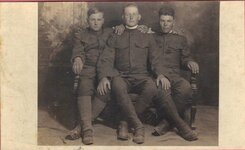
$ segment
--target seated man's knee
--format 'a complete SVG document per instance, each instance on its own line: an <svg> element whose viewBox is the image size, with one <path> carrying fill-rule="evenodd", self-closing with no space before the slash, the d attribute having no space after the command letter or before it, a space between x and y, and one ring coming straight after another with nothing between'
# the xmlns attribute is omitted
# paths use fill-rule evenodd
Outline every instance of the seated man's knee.
<svg viewBox="0 0 245 150"><path fill-rule="evenodd" d="M144 92L151 93L153 95L157 95L158 91L156 84L152 79L147 79L145 85L144 86L144 90L145 88Z"/></svg>
<svg viewBox="0 0 245 150"><path fill-rule="evenodd" d="M171 89L167 89L167 90L161 88L157 88L157 93L155 98L154 98L157 103L160 104L163 102L165 102L169 100L172 100Z"/></svg>
<svg viewBox="0 0 245 150"><path fill-rule="evenodd" d="M115 77L113 78L112 79L111 83L113 88L119 88L125 85L123 84L125 83L121 77Z"/></svg>
<svg viewBox="0 0 245 150"><path fill-rule="evenodd" d="M179 94L183 99L188 99L192 97L192 93L193 93L190 83L184 79L182 79L179 83L177 87L175 87L175 90L178 92L175 94Z"/></svg>
<svg viewBox="0 0 245 150"><path fill-rule="evenodd" d="M160 97L167 97L171 96L172 92L171 93L171 89L163 89L159 87L158 89L157 87L157 95Z"/></svg>
<svg viewBox="0 0 245 150"><path fill-rule="evenodd" d="M108 91L105 95L101 95L98 93L97 92L94 98L96 99L100 99L99 100L105 103L109 102L111 99L111 91Z"/></svg>
<svg viewBox="0 0 245 150"><path fill-rule="evenodd" d="M126 92L127 90L127 86L125 81L120 77L114 77L112 80L111 84L112 86L112 92Z"/></svg>

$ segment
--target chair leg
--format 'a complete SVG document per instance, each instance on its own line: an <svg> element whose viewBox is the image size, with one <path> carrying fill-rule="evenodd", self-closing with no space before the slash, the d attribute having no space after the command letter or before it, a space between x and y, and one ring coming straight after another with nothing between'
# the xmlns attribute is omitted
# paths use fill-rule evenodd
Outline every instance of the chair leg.
<svg viewBox="0 0 245 150"><path fill-rule="evenodd" d="M195 105L193 105L191 106L190 115L190 126L192 130L195 130L196 129L195 122L196 113L197 109Z"/></svg>
<svg viewBox="0 0 245 150"><path fill-rule="evenodd" d="M183 118L186 123L190 126L192 130L196 130L194 129L196 128L194 123L195 123L196 108L192 106L189 107L189 108L184 111Z"/></svg>
<svg viewBox="0 0 245 150"><path fill-rule="evenodd" d="M197 93L198 89L197 84L197 74L191 74L191 76L190 81L193 92L191 105L190 116L190 126L194 131L196 128L196 127L194 123L195 123L195 119L197 110L196 104L197 104L196 100L197 102Z"/></svg>

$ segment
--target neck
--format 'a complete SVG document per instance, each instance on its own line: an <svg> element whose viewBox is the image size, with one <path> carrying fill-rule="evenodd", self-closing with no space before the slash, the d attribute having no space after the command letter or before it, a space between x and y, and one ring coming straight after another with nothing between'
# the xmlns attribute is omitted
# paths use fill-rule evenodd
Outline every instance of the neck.
<svg viewBox="0 0 245 150"><path fill-rule="evenodd" d="M168 31L170 32L161 32L165 34L173 33L173 30Z"/></svg>
<svg viewBox="0 0 245 150"><path fill-rule="evenodd" d="M101 33L103 29L101 29L97 31L93 30L94 29L89 28L89 31L92 33L96 34L100 34Z"/></svg>
<svg viewBox="0 0 245 150"><path fill-rule="evenodd" d="M135 29L139 26L137 25L136 25L132 27L126 25L125 27L128 29Z"/></svg>

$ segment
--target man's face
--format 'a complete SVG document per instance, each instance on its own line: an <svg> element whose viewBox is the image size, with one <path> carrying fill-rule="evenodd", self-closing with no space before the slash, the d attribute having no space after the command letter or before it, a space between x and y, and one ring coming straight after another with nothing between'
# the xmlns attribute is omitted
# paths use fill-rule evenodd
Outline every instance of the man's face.
<svg viewBox="0 0 245 150"><path fill-rule="evenodd" d="M126 7L124 10L124 13L122 17L124 21L127 26L132 27L138 25L139 20L140 22L141 16L139 13L138 8L133 6L128 6L130 7Z"/></svg>
<svg viewBox="0 0 245 150"><path fill-rule="evenodd" d="M101 30L102 27L104 23L104 20L103 13L99 12L100 13L97 13L90 15L88 19L88 23L90 28L91 29L95 31L97 31Z"/></svg>
<svg viewBox="0 0 245 150"><path fill-rule="evenodd" d="M163 32L164 33L169 33L173 28L174 24L174 20L173 16L167 15L161 15L159 19L161 20L159 20L161 28Z"/></svg>

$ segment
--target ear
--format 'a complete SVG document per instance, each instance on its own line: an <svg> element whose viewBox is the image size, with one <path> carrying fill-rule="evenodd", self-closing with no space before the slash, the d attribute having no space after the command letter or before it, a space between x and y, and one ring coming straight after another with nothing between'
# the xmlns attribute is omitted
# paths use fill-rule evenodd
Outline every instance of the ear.
<svg viewBox="0 0 245 150"><path fill-rule="evenodd" d="M123 15L121 17L123 21L125 18L125 16Z"/></svg>
<svg viewBox="0 0 245 150"><path fill-rule="evenodd" d="M140 22L141 18L141 14L138 15L138 19Z"/></svg>

